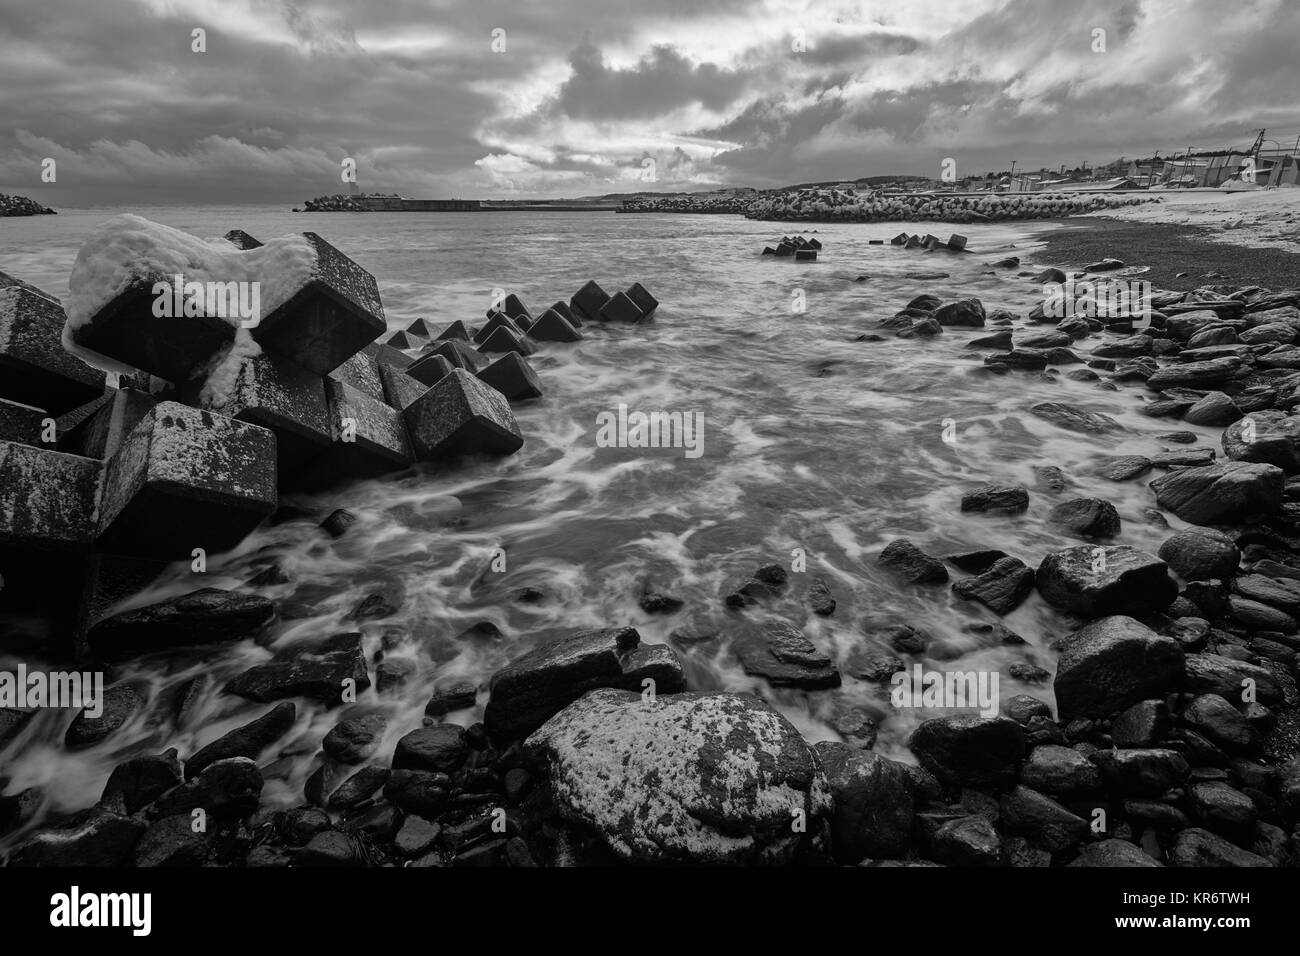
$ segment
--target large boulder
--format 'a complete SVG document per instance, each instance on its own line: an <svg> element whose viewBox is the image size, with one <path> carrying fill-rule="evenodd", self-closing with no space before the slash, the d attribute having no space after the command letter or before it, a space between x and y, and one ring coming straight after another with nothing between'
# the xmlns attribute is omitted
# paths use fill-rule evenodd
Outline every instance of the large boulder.
<svg viewBox="0 0 1300 956"><path fill-rule="evenodd" d="M970 715L957 715L926 720L913 732L908 744L920 763L942 783L950 786L984 788L1006 786L1016 779L1026 752L1026 741L1023 728L1016 721L1005 717L987 718Z"/></svg>
<svg viewBox="0 0 1300 956"><path fill-rule="evenodd" d="M1150 483L1160 506L1173 512L1180 518L1191 523L1204 525L1237 521L1251 515L1270 514L1280 509L1282 503L1285 475L1282 469L1270 464L1232 462L1199 467L1176 469Z"/></svg>
<svg viewBox="0 0 1300 956"><path fill-rule="evenodd" d="M1178 596L1177 583L1167 574L1167 565L1157 558L1128 546L1091 547L1081 546L1047 554L1039 566L1036 581L1039 592L1049 603L1085 617L1130 613L1143 614L1164 609Z"/></svg>
<svg viewBox="0 0 1300 956"><path fill-rule="evenodd" d="M1093 622L1068 637L1058 662L1054 685L1060 720L1066 722L1078 718L1103 718L1143 700L1158 697L1180 685L1184 672L1183 648L1173 639L1156 633L1131 617L1116 615Z"/></svg>
<svg viewBox="0 0 1300 956"><path fill-rule="evenodd" d="M548 769L554 804L563 817L623 861L656 864L777 864L790 862L806 839L819 831L830 810L829 795L816 757L793 725L758 698L749 695L686 693L647 700L633 692L600 688L562 709L526 740L525 752Z"/></svg>
<svg viewBox="0 0 1300 956"><path fill-rule="evenodd" d="M956 327L984 327L986 318L985 309L978 298L968 298L944 305L935 311L934 316L938 323L943 326Z"/></svg>
<svg viewBox="0 0 1300 956"><path fill-rule="evenodd" d="M653 680L655 694L670 694L685 690L683 670L674 652L666 645L642 643L637 629L629 627L576 631L547 642L511 662L493 676L483 722L494 741L503 742L524 737L589 690L602 687L641 691L645 680Z"/></svg>
<svg viewBox="0 0 1300 956"><path fill-rule="evenodd" d="M878 558L878 563L910 583L946 583L950 576L942 561L926 553L909 540L900 538L889 543L882 551Z"/></svg>
<svg viewBox="0 0 1300 956"><path fill-rule="evenodd" d="M816 744L814 749L825 773L833 800L833 811L831 819L832 851L836 861L843 865L855 864L866 857L895 858L903 856L910 847L914 800L907 766L874 753L865 752L845 743L823 741Z"/></svg>
<svg viewBox="0 0 1300 956"><path fill-rule="evenodd" d="M1174 572L1187 581L1226 580L1235 575L1241 556L1240 551L1231 536L1212 529L1194 527L1179 531L1163 542L1158 551L1159 557L1166 562Z"/></svg>
<svg viewBox="0 0 1300 956"><path fill-rule="evenodd" d="M1300 473L1300 417L1273 410L1263 410L1254 412L1230 425L1223 433L1222 446L1228 458L1237 461L1274 465L1290 475Z"/></svg>

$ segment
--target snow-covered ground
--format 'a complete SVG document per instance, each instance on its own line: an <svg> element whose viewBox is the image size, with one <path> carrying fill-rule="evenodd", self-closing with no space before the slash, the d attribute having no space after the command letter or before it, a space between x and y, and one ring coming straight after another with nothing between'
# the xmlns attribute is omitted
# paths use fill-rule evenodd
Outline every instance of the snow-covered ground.
<svg viewBox="0 0 1300 956"><path fill-rule="evenodd" d="M1209 238L1238 246L1283 248L1295 250L1300 243L1300 188L1277 188L1227 193L1215 191L1160 191L1163 202L1103 210L1090 214L1131 221L1188 224L1210 228Z"/></svg>

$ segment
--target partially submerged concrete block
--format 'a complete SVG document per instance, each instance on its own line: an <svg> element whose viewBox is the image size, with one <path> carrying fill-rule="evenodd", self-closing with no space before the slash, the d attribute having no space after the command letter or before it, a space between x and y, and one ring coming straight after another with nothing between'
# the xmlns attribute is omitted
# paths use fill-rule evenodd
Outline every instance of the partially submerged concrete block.
<svg viewBox="0 0 1300 956"><path fill-rule="evenodd" d="M643 317L643 313L626 293L618 292L600 309L599 318L604 321L619 321L633 323L639 322Z"/></svg>
<svg viewBox="0 0 1300 956"><path fill-rule="evenodd" d="M275 355L264 353L244 360L234 386L227 395L213 396L198 382L191 383L182 391L187 403L269 429L276 437L278 475L281 481L290 477L331 442L332 434L323 380L319 376Z"/></svg>
<svg viewBox="0 0 1300 956"><path fill-rule="evenodd" d="M381 366L380 371L384 386L385 403L398 410L405 409L422 395L428 389L429 385L405 372L390 366ZM448 373L452 366L438 355L434 360L444 362Z"/></svg>
<svg viewBox="0 0 1300 956"><path fill-rule="evenodd" d="M412 461L411 445L402 421L401 413L388 405L344 384L326 379L326 390L330 407L333 442L322 456L318 457L307 470L310 474L306 480L311 487L327 485L349 477L368 478L388 473L410 465Z"/></svg>
<svg viewBox="0 0 1300 956"><path fill-rule="evenodd" d="M427 387L435 384L456 367L444 354L435 353L426 355L414 363L410 368L406 370L405 374Z"/></svg>
<svg viewBox="0 0 1300 956"><path fill-rule="evenodd" d="M430 355L440 355L447 359L453 366L466 369L471 372L476 374L489 364L490 359L467 343L458 339L452 339L437 343L431 348L426 348L423 354L426 357Z"/></svg>
<svg viewBox="0 0 1300 956"><path fill-rule="evenodd" d="M315 233L308 232L303 234L315 253L310 278L296 294L264 318L252 331L253 338L266 349L289 358L297 364L320 375L325 375L385 332L387 326L376 280L370 273Z"/></svg>
<svg viewBox="0 0 1300 956"><path fill-rule="evenodd" d="M432 387L403 413L416 457L420 460L438 459L466 454L512 454L522 446L523 439L506 398L499 392L462 369L456 369Z"/></svg>
<svg viewBox="0 0 1300 956"><path fill-rule="evenodd" d="M659 304L657 299L647 291L641 283L637 282L629 287L626 294L647 318L651 316ZM813 240L816 245L812 248L821 249L820 244Z"/></svg>
<svg viewBox="0 0 1300 956"><path fill-rule="evenodd" d="M92 459L9 441L0 441L0 550L76 551L88 549L95 537L95 510L101 475L101 463Z"/></svg>
<svg viewBox="0 0 1300 956"><path fill-rule="evenodd" d="M418 347L409 335L402 331L396 331L388 338L384 344L389 347L400 350L409 349Z"/></svg>
<svg viewBox="0 0 1300 956"><path fill-rule="evenodd" d="M519 353L507 352L478 374L479 379L494 388L512 402L541 397L543 393L541 382L533 369Z"/></svg>
<svg viewBox="0 0 1300 956"><path fill-rule="evenodd" d="M382 400L384 396L382 381L380 374L380 364L372 351L362 350L351 356L338 367L328 374L328 379L345 384L373 398Z"/></svg>
<svg viewBox="0 0 1300 956"><path fill-rule="evenodd" d="M528 331L528 335L532 338L539 341L570 342L581 340L584 336L557 311L552 308L543 313L532 325Z"/></svg>
<svg viewBox="0 0 1300 956"><path fill-rule="evenodd" d="M473 342L476 346L480 346L499 328L504 328L517 335L522 333L522 329L510 318L500 312L490 313L488 320L473 337Z"/></svg>
<svg viewBox="0 0 1300 956"><path fill-rule="evenodd" d="M230 242L238 248L245 251L262 247L264 244L243 230L235 229L226 233L223 238Z"/></svg>
<svg viewBox="0 0 1300 956"><path fill-rule="evenodd" d="M422 318L418 318L408 325L405 330L408 337L412 337L428 341L433 337L432 329L426 320Z"/></svg>
<svg viewBox="0 0 1300 956"><path fill-rule="evenodd" d="M173 402L161 402L127 435L105 469L99 515L100 547L110 552L174 559L189 558L196 547L212 554L235 546L277 507L276 437L265 428Z"/></svg>
<svg viewBox="0 0 1300 956"><path fill-rule="evenodd" d="M463 321L457 320L448 325L436 338L435 341L445 341L451 339L458 339L467 342L471 341L472 336L470 331Z"/></svg>
<svg viewBox="0 0 1300 956"><path fill-rule="evenodd" d="M601 319L600 311L611 297L593 279L587 283L571 298L570 303L573 313L583 321L596 321Z"/></svg>
<svg viewBox="0 0 1300 956"><path fill-rule="evenodd" d="M559 300L550 307L564 318L575 328L580 328L582 325L582 320L568 304L562 300Z"/></svg>
<svg viewBox="0 0 1300 956"><path fill-rule="evenodd" d="M481 343L480 350L486 353L515 352L524 355L530 355L536 351L536 347L524 337L522 333L500 326L493 330Z"/></svg>
<svg viewBox="0 0 1300 956"><path fill-rule="evenodd" d="M513 294L509 294L505 300L503 312L510 318L516 320L522 317L531 317L531 312L517 295Z"/></svg>
<svg viewBox="0 0 1300 956"><path fill-rule="evenodd" d="M38 408L57 416L87 403L102 394L106 386L106 375L67 352L60 341L66 317L62 305L17 285L0 289L0 398Z"/></svg>

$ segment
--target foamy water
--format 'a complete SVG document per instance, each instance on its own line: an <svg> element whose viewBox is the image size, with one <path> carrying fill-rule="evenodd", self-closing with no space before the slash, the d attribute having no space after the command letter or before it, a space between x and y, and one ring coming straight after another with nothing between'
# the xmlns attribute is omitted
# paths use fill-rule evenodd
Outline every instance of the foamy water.
<svg viewBox="0 0 1300 956"><path fill-rule="evenodd" d="M95 803L113 766L130 755L177 747L183 757L269 708L219 693L225 680L294 641L361 629L373 661L390 629L386 654L415 660L419 676L381 698L372 686L353 709L326 709L300 700L298 726L266 760L270 802L299 804L323 736L345 711L383 710L391 719L376 761L386 763L398 738L419 724L432 688L467 678L480 684L479 706L447 718L466 725L481 717L489 675L551 629L632 624L652 643L696 615L721 626L723 639L680 651L693 689L755 690L777 705L810 740L835 739L834 716L862 705L882 719L878 751L910 760L902 746L918 712L891 713L884 689L845 676L842 689L826 692L775 691L743 673L727 649L738 616L721 605L726 583L803 548L809 568L769 610L792 621L843 664L875 628L907 622L966 654L930 668L999 671L1002 700L1022 691L1051 701L1050 685L1020 685L1005 670L1019 660L1054 669L1048 644L1073 626L1035 595L1002 621L1029 644L984 646L964 627L997 616L941 587L903 587L875 563L883 545L903 535L933 554L998 547L1035 567L1048 550L1080 544L1045 525L1049 507L1071 495L1110 499L1124 520L1118 542L1153 551L1169 533L1142 515L1155 501L1144 480L1119 484L1088 474L1100 455L1157 453L1159 432L1191 430L1213 445L1218 431L1139 416L1142 388L1107 389L1020 371L1001 377L978 374L982 353L961 348L979 330L950 330L933 340L851 341L924 291L949 299L973 295L1023 316L1041 297L1029 280L987 264L1012 253L1030 263L1042 223L960 227L975 254L926 253L868 244L908 228L908 224L816 225L822 261L807 264L757 255L783 228L736 217L575 214L292 214L254 207L131 210L205 237L241 227L260 239L314 230L376 274L393 330L421 316L436 324L481 320L494 287L519 293L536 311L594 278L611 291L641 280L661 301L654 325L584 328L585 342L542 345L532 360L547 392L542 400L515 408L526 443L516 456L414 470L293 502L313 516L265 528L197 575L181 564L129 607L208 587L239 588L273 559L291 581L260 592L311 616L277 623L259 645L251 641L125 665L112 675L145 688L150 705L101 745L73 753L61 745L73 712L44 712L0 757L7 793L41 785L50 809L71 810ZM103 210L0 223L0 268L63 297L78 244L96 223L121 210ZM597 448L597 416L623 403L631 410L704 413L704 451ZM960 514L960 493L981 481L1024 484L1031 489L1030 511L1018 518ZM1067 433L1027 413L1039 401L1067 401L1120 419L1126 433L1101 437ZM399 614L359 625L344 618L363 597L383 586L405 590ZM814 574L827 579L839 607L829 619L810 614L799 600ZM212 679L186 722L178 727L170 703L177 689L199 675ZM646 580L686 602L674 615L648 615L636 603ZM1035 465L1060 466L1075 483L1064 496L1036 489ZM316 523L337 506L360 517L343 539L330 539ZM456 637L477 621L493 621L505 635L498 642ZM909 271L950 272L947 280L905 280ZM544 592L536 604L514 599L524 586ZM496 548L506 551L507 572L491 569ZM791 314L797 289L806 297L807 313ZM956 422L957 442L942 440L946 419Z"/></svg>

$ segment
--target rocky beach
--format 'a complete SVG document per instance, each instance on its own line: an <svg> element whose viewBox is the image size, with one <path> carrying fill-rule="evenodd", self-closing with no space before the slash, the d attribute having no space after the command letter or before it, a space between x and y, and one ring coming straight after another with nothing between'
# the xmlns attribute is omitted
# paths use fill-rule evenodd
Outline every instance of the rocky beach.
<svg viewBox="0 0 1300 956"><path fill-rule="evenodd" d="M34 707L12 685L0 711L0 850L8 866L548 866L628 864L1091 867L1288 867L1300 860L1300 416L1300 301L1293 250L1224 247L1222 270L1207 270L1203 238L1091 217L1012 230L964 218L962 237L891 244L899 229L836 223L791 239L713 215L625 225L626 257L569 264L544 278L544 238L520 246L509 285L488 295L479 279L431 298L343 249L368 245L328 217L278 239L250 220L212 240L130 215L90 220L50 266L0 277L0 526L4 668L104 674L104 699L82 710ZM618 405L703 413L702 458L656 443L592 444L593 412ZM202 302L160 317L155 284L183 271L191 280L259 282L262 313L250 328ZM692 233L714 262L696 278L673 259L638 256L672 231ZM1143 283L1143 309L1114 309L1108 290ZM723 306L711 274L729 274ZM486 228L518 231L505 213ZM40 287L60 269L68 286Z"/></svg>

